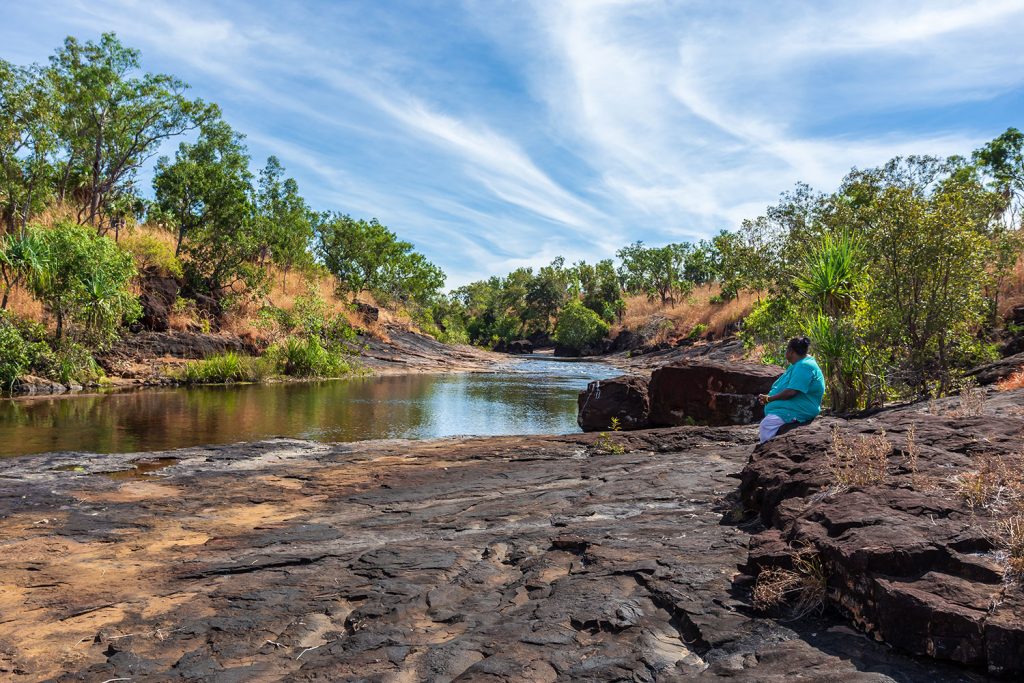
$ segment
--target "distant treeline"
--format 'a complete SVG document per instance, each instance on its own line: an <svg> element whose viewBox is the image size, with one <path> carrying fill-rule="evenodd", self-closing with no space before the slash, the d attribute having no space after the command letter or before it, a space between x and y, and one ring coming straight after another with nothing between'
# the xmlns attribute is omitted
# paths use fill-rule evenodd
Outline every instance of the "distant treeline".
<svg viewBox="0 0 1024 683"><path fill-rule="evenodd" d="M858 408L897 396L931 395L952 389L961 369L994 356L1001 294L1021 257L1021 213L1024 194L1024 135L1013 127L969 156L896 158L880 168L850 171L835 192L824 195L801 183L762 215L704 241L651 247L638 243L620 249L613 260L567 266L561 258L535 272L528 267L462 287L432 308L434 325L449 338L486 344L551 331L579 345L594 342L622 312L624 294L643 294L671 306L698 284L719 283L721 302L744 290L760 293L758 305L743 323L742 336L751 347L762 346L767 359L781 361L781 347L788 336L807 335L829 381L829 402L838 410ZM570 324L560 331L566 312Z"/></svg>
<svg viewBox="0 0 1024 683"><path fill-rule="evenodd" d="M217 105L189 97L187 85L175 77L142 71L139 53L105 33L97 43L68 38L45 65L19 66L0 61L0 310L16 286L33 293L56 322L56 333L44 343L58 357L104 346L140 313L130 289L139 268L160 270L181 280L185 297L216 301L221 308L266 292L270 270L332 273L342 297L370 291L380 303L402 306L427 330L445 340L489 344L541 332L578 347L600 338L623 312L625 295L640 293L671 307L700 284L717 283L723 302L745 290L760 292L760 302L745 324L744 339L772 351L788 334L809 333L830 382L830 399L836 408L859 407L892 395L949 389L959 368L992 356L1000 292L1018 262L1021 198L1024 193L1024 136L1013 127L968 157L895 159L881 168L851 171L833 194L822 194L800 184L759 217L695 244L627 245L606 261L568 265L560 258L537 270L524 268L443 294L444 273L380 222L310 208L275 156L255 174L242 136L225 122ZM43 342L44 332L0 312L0 364L23 369ZM150 200L138 186L139 172L167 140L182 138L174 156L156 159ZM143 220L166 231L167 241L122 235Z"/></svg>

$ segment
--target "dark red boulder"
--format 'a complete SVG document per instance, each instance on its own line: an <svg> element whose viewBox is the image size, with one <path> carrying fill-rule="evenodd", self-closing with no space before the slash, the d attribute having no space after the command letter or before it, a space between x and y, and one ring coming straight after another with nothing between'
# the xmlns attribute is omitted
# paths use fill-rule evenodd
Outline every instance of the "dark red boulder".
<svg viewBox="0 0 1024 683"><path fill-rule="evenodd" d="M169 329L169 318L174 304L179 294L180 286L177 280L172 277L154 274L149 274L142 282L142 292L140 296L140 302L142 309L141 325L146 331L165 332Z"/></svg>
<svg viewBox="0 0 1024 683"><path fill-rule="evenodd" d="M511 354L532 354L534 350L533 343L526 339L522 339L509 342L506 348L506 351Z"/></svg>
<svg viewBox="0 0 1024 683"><path fill-rule="evenodd" d="M601 431L611 429L612 418L618 418L620 429L627 430L641 429L648 426L649 401L647 380L643 377L631 375L625 375L607 380L598 380L590 383L585 390L580 393L578 400L579 409L577 422L583 431Z"/></svg>
<svg viewBox="0 0 1024 683"><path fill-rule="evenodd" d="M696 359L666 365L653 372L649 388L651 410L650 423L656 426L670 426L694 423L718 426L753 423L764 417L763 409L757 401L758 394L767 393L773 383L782 374L782 368L766 365L725 362L702 359Z"/></svg>

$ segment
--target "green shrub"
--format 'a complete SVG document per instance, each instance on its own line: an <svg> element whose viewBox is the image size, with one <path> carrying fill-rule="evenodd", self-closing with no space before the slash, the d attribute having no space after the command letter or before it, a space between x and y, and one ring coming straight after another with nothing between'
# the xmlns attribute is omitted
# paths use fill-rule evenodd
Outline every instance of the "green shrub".
<svg viewBox="0 0 1024 683"><path fill-rule="evenodd" d="M800 312L792 299L780 296L765 299L755 305L752 311L745 319L739 335L747 349L760 345L765 345L763 357L764 362L780 365L784 364L785 348L786 341L790 338L803 335L805 327Z"/></svg>
<svg viewBox="0 0 1024 683"><path fill-rule="evenodd" d="M87 348L79 344L65 340L59 347L52 352L48 349L41 353L35 365L40 368L40 374L63 384L92 384L98 382L104 375L103 371Z"/></svg>
<svg viewBox="0 0 1024 683"><path fill-rule="evenodd" d="M33 321L18 318L4 311L0 311L0 389L10 389L14 382L22 375L29 374L52 354L48 346L43 340L45 336L45 327Z"/></svg>
<svg viewBox="0 0 1024 683"><path fill-rule="evenodd" d="M92 228L67 223L59 223L51 229L40 232L40 242L44 257L44 267L31 281L34 294L52 311L56 319L56 339L62 341L68 326L77 338L102 346L114 340L124 322L132 322L141 315L141 305L129 288L136 271L132 257L109 238L98 236Z"/></svg>
<svg viewBox="0 0 1024 683"><path fill-rule="evenodd" d="M554 337L559 344L578 351L589 345L599 341L609 333L609 325L596 313L576 300L568 304L561 312L556 327Z"/></svg>
<svg viewBox="0 0 1024 683"><path fill-rule="evenodd" d="M339 377L349 373L351 368L345 357L345 353L338 349L325 347L317 336L305 338L290 337L268 349L266 356L280 374L296 377Z"/></svg>
<svg viewBox="0 0 1024 683"><path fill-rule="evenodd" d="M687 335L687 339L693 340L698 338L706 333L709 328L708 323L696 323L691 329Z"/></svg>
<svg viewBox="0 0 1024 683"><path fill-rule="evenodd" d="M32 356L30 350L30 344L24 340L14 325L8 323L0 317L0 388L9 390L17 379L25 373L32 361Z"/></svg>
<svg viewBox="0 0 1024 683"><path fill-rule="evenodd" d="M181 279L184 274L182 263L170 245L151 235L140 233L123 238L120 243L121 247L131 254L139 271L153 270L161 274Z"/></svg>
<svg viewBox="0 0 1024 683"><path fill-rule="evenodd" d="M239 355L233 352L228 352L203 360L186 363L181 372L180 380L189 384L217 384L239 382L257 382L266 378L270 373L269 364L262 358L257 358Z"/></svg>

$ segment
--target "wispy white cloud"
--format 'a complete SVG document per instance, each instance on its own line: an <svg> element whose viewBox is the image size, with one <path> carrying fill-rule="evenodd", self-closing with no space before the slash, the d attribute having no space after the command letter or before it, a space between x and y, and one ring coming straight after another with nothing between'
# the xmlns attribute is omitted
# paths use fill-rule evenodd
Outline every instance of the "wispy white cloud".
<svg viewBox="0 0 1024 683"><path fill-rule="evenodd" d="M24 54L26 42L17 26L45 26L88 37L112 29L128 44L142 48L146 65L194 82L197 94L222 104L230 122L247 134L255 158L277 154L317 206L378 217L446 268L454 285L522 265L539 266L560 253L570 260L602 258L632 240L696 239L755 215L797 180L830 190L850 167L880 164L897 153L964 153L1015 121L999 119L994 97L1024 99L1024 53L1018 46L1024 27L1024 5L1019 0L808 3L792 0L759 3L671 2L660 0L463 0L462 5L375 2L274 4L153 0L66 0L38 10L24 3L0 37Z"/></svg>

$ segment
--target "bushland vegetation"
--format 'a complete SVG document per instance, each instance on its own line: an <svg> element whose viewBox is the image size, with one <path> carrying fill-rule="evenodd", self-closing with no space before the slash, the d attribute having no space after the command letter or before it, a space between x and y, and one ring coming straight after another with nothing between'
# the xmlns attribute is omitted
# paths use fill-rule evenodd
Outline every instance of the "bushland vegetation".
<svg viewBox="0 0 1024 683"><path fill-rule="evenodd" d="M139 294L154 275L177 280L179 295L172 316L194 322L200 331L230 327L232 318L243 317L271 338L265 362L225 357L185 369L189 381L252 379L268 373L304 376L336 376L350 370L351 315L338 304L361 294L380 303L412 308L427 306L444 285L444 273L375 219L366 221L335 211L316 211L308 205L278 159L272 155L256 173L243 136L224 120L217 105L189 96L188 85L171 75L145 72L138 51L124 45L111 33L94 42L69 37L45 64L22 66L0 61L0 383L8 386L24 373L40 374L62 381L93 381L101 374L93 358L140 318ZM283 309L269 295L276 289L288 290L288 280L301 294ZM152 192L140 187L139 170L153 163ZM167 142L181 138L174 155L154 158Z"/></svg>
<svg viewBox="0 0 1024 683"><path fill-rule="evenodd" d="M581 349L622 328L645 328L653 340L716 334L742 319L741 335L752 351L777 362L786 337L807 333L828 380L828 402L838 411L860 408L897 396L925 396L956 390L961 369L991 357L1006 305L1024 288L1020 264L1022 207L1024 203L1024 134L1012 128L966 157L899 157L876 169L853 169L831 194L799 184L761 215L701 241L651 245L635 241L598 263L555 261L538 269L522 268L443 293L445 274L380 221L310 207L276 156L255 170L243 136L224 120L217 105L190 96L187 84L170 75L146 72L138 52L107 33L95 42L68 38L45 64L0 66L0 383L30 372L77 382L98 376L93 358L139 318L138 295L155 275L175 279L181 288L171 317L204 330L232 329L232 315L265 332L282 363L269 364L278 372L335 374L345 365L320 353L340 354L352 332L348 305L363 297L405 311L420 328L444 341L489 345L538 334ZM152 191L139 187L140 169L152 163ZM294 324L315 309L324 312L318 325ZM174 139L180 143L172 156L156 157Z"/></svg>
<svg viewBox="0 0 1024 683"><path fill-rule="evenodd" d="M781 362L786 338L807 334L828 381L827 401L835 411L850 411L898 397L934 396L959 390L959 376L963 369L994 357L1007 304L1018 303L1021 290L1022 209L1024 205L1024 134L1012 128L966 157L941 158L921 156L894 159L877 169L853 169L832 193L820 193L800 183L761 215L705 241L650 247L638 242L618 250L616 261L567 266L561 258L536 273L527 268L462 287L434 311L436 327L476 343L492 343L558 328L561 315L577 319L583 306L608 323L621 326L625 318L632 329L660 325L648 336L690 336L743 318L740 334L750 350L770 362Z"/></svg>

